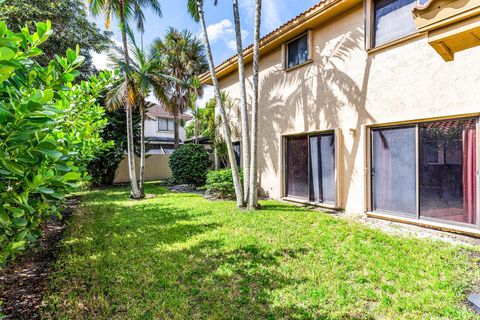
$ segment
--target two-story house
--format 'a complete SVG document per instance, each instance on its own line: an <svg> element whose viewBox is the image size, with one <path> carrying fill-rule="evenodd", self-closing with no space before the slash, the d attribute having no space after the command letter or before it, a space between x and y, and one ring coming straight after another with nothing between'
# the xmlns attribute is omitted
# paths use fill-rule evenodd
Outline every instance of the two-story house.
<svg viewBox="0 0 480 320"><path fill-rule="evenodd" d="M174 118L173 114L165 110L163 106L156 104L147 110L145 124L146 156L145 165L145 180L149 181L167 179L171 177L171 173L168 162L171 155L174 149ZM119 165L116 172L114 183L125 183L129 182L129 175L127 158L126 156ZM185 123L193 118L190 114L184 113L178 117L180 121L179 132L179 143L184 144L186 135L185 128ZM139 157L136 157L136 164L137 172L139 169Z"/></svg>
<svg viewBox="0 0 480 320"><path fill-rule="evenodd" d="M147 144L148 154L165 154L170 155L174 149L174 118L173 114L167 111L163 106L157 104L149 108L146 114L145 129L145 137ZM183 144L186 138L185 123L193 119L191 115L183 112L178 118L180 123L179 128L179 143Z"/></svg>
<svg viewBox="0 0 480 320"><path fill-rule="evenodd" d="M259 184L261 193L270 197L340 209L375 217L480 236L478 155L480 100L480 0L324 0L262 38L260 45L260 93L258 146ZM235 98L240 98L236 56L216 66L221 88ZM244 49L247 74L247 95L251 97L252 46ZM212 83L206 74L202 79L203 83Z"/></svg>

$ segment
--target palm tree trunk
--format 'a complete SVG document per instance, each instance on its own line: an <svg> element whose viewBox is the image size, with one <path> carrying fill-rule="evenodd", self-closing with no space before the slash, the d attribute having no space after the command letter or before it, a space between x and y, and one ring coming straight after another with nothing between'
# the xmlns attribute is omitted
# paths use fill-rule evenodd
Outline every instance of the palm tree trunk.
<svg viewBox="0 0 480 320"><path fill-rule="evenodd" d="M224 105L221 98L221 94L217 76L215 70L210 44L208 38L207 30L204 17L203 8L203 0L197 0L197 10L203 33L204 43L206 50L210 72L215 91L216 103L221 115L224 137L227 145L227 149L232 172L234 188L238 207L241 208L245 206L243 195L242 187L240 180L231 138L231 134Z"/></svg>
<svg viewBox="0 0 480 320"><path fill-rule="evenodd" d="M258 115L259 93L258 82L259 84L259 50L260 34L261 12L261 8L262 0L256 0L254 31L253 65L253 90L252 113L252 132L251 147L250 180L248 209L254 209L258 208L258 201L257 197L258 195L257 172L257 151L258 129Z"/></svg>
<svg viewBox="0 0 480 320"><path fill-rule="evenodd" d="M125 108L126 115L127 137L127 152L129 168L129 173L131 188L131 198L138 199L142 197L138 186L136 174L135 158L134 151L133 129L132 112L132 105L127 97ZM120 0L120 18L122 39L125 62L129 65L130 61L128 51L127 32L125 23L124 0ZM129 81L126 77L125 81Z"/></svg>
<svg viewBox="0 0 480 320"><path fill-rule="evenodd" d="M238 4L238 0L233 0L233 8L236 39L239 75L240 97L241 132L241 140L242 146L241 150L244 179L244 201L248 203L250 180L250 146L248 116L247 100L245 82L245 73L243 57L242 35L241 32L240 18Z"/></svg>
<svg viewBox="0 0 480 320"><path fill-rule="evenodd" d="M144 186L145 160L145 117L144 102L140 101L141 104L140 109L141 123L140 132L141 136L140 153L141 153L140 158L140 176L139 189L142 198L145 197Z"/></svg>
<svg viewBox="0 0 480 320"><path fill-rule="evenodd" d="M179 146L179 130L178 115L178 111L176 108L173 114L174 114L174 149L177 149Z"/></svg>

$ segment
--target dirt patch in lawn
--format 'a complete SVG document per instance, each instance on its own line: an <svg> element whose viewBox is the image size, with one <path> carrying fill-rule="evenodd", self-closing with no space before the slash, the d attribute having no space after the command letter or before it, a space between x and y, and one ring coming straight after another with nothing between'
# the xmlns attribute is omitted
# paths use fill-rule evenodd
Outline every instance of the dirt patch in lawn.
<svg viewBox="0 0 480 320"><path fill-rule="evenodd" d="M19 257L0 272L0 291L1 309L0 313L6 315L8 319L40 319L39 311L41 307L42 299L47 279L51 273L53 264L57 255L60 240L67 225L68 219L72 212L79 202L79 198L70 198L67 202L67 206L63 213L63 219L54 218L42 225L41 229L42 235L35 247Z"/></svg>

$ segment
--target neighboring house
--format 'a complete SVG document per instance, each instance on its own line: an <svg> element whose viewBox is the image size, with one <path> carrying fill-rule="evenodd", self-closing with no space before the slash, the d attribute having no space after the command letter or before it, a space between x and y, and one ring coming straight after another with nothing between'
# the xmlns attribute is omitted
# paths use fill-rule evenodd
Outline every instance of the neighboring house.
<svg viewBox="0 0 480 320"><path fill-rule="evenodd" d="M480 27L480 0L433 0L427 1L399 0L324 0L261 39L258 167L260 192L269 197L340 209L369 216L480 236L478 184L480 93ZM221 88L234 98L239 99L237 59L233 57L216 67ZM251 99L252 46L244 49L247 77L247 93ZM201 82L211 83L209 76L204 75Z"/></svg>
<svg viewBox="0 0 480 320"><path fill-rule="evenodd" d="M145 125L145 135L147 152L147 156L145 162L145 180L148 181L167 179L171 177L171 173L168 162L170 154L174 151L174 138L173 115L165 110L162 106L158 104L148 109ZM128 160L126 156L119 165L116 172L114 183L125 183L129 182ZM185 140L185 133L184 122L192 119L192 116L185 113L179 116L181 123L179 129L180 144L183 144ZM136 157L136 168L139 172L139 157Z"/></svg>
<svg viewBox="0 0 480 320"><path fill-rule="evenodd" d="M166 154L170 155L174 149L174 118L173 114L165 110L163 106L157 104L154 106L149 108L145 123L145 137L147 145L148 154ZM184 113L179 116L180 123L179 130L179 134L180 144L183 144L185 140L185 122L190 120L194 117L188 114Z"/></svg>

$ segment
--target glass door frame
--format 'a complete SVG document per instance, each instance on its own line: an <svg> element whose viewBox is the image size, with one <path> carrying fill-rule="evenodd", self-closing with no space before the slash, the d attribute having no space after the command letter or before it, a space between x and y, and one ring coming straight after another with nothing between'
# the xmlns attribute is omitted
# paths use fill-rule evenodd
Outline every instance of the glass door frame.
<svg viewBox="0 0 480 320"><path fill-rule="evenodd" d="M302 133L285 134L281 135L282 145L281 155L282 163L282 198L288 200L290 199L294 201L297 200L300 202L334 209L338 209L340 206L340 185L339 178L340 156L340 133L338 129L327 129L329 130L302 132ZM336 197L335 203L329 202L314 202L310 200L310 173L311 175L310 168L310 136L317 136L326 135L329 134L333 134L334 140L334 149L335 179L335 189ZM299 137L302 136L307 136L308 179L307 184L309 196L306 198L288 195L288 166L287 168L288 160L288 139L292 137Z"/></svg>
<svg viewBox="0 0 480 320"><path fill-rule="evenodd" d="M394 217L398 217L410 219L414 219L418 221L428 221L462 227L476 229L480 230L480 189L480 152L479 148L480 144L480 118L477 114L476 116L444 117L437 119L429 119L393 124L378 124L366 126L367 139L366 171L366 187L367 197L366 212L385 214ZM476 196L476 224L471 224L421 216L420 211L420 159L419 155L420 139L420 127L422 124L446 121L457 121L460 120L475 120L476 134L476 170L475 174ZM397 212L380 210L374 210L373 205L373 177L372 173L373 155L373 133L375 130L386 129L405 128L403 127L415 127L416 177L416 211L409 215ZM414 218L412 214L416 216Z"/></svg>

